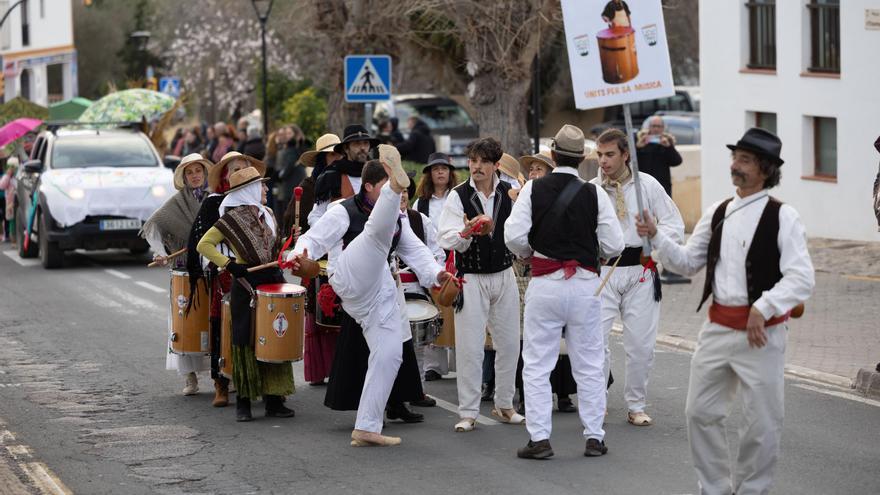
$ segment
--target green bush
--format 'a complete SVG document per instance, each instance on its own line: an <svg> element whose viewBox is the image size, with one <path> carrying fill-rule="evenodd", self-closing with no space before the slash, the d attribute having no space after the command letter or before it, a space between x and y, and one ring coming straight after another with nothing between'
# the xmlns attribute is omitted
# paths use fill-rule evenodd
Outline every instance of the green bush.
<svg viewBox="0 0 880 495"><path fill-rule="evenodd" d="M317 138L326 132L328 119L326 99L320 97L315 88L309 87L297 93L284 102L282 112L282 118L285 123L293 123L300 127L308 139L314 142Z"/></svg>

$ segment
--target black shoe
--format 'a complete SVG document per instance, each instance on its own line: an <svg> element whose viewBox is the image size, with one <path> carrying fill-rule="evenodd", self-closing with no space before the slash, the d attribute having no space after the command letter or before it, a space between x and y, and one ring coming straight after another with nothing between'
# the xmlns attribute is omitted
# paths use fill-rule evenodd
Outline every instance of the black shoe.
<svg viewBox="0 0 880 495"><path fill-rule="evenodd" d="M295 411L283 405L283 401L281 396L269 395L264 397L265 409L265 417L287 418L295 416Z"/></svg>
<svg viewBox="0 0 880 495"><path fill-rule="evenodd" d="M425 381L432 381L441 380L442 376L436 371L433 370L429 370L425 372Z"/></svg>
<svg viewBox="0 0 880 495"><path fill-rule="evenodd" d="M520 401L515 405L515 409L518 414L525 416L525 405L524 401Z"/></svg>
<svg viewBox="0 0 880 495"><path fill-rule="evenodd" d="M559 397L558 400L558 411L566 413L572 413L577 411L576 407L573 404L570 398L566 397Z"/></svg>
<svg viewBox="0 0 880 495"><path fill-rule="evenodd" d="M661 274L660 279L663 284L691 284L691 279L669 271L665 270Z"/></svg>
<svg viewBox="0 0 880 495"><path fill-rule="evenodd" d="M386 411L387 418L390 420L399 419L406 423L416 423L424 421L424 416L419 413L415 413L409 410L402 402L398 404L387 406Z"/></svg>
<svg viewBox="0 0 880 495"><path fill-rule="evenodd" d="M527 459L546 459L555 455L548 440L542 440L537 442L529 441L525 447L518 449L517 453L517 457Z"/></svg>
<svg viewBox="0 0 880 495"><path fill-rule="evenodd" d="M482 387L481 401L485 402L494 401L494 386L490 386L490 384L484 383Z"/></svg>
<svg viewBox="0 0 880 495"><path fill-rule="evenodd" d="M236 397L236 422L245 422L254 421L251 413L251 403L250 399L241 397Z"/></svg>
<svg viewBox="0 0 880 495"><path fill-rule="evenodd" d="M601 441L591 438L587 440L585 449L584 456L591 457L595 457L605 455L609 449L605 445L605 441Z"/></svg>
<svg viewBox="0 0 880 495"><path fill-rule="evenodd" d="M430 397L424 394L422 399L417 401L411 401L409 405L420 407L435 407L437 403L435 399Z"/></svg>

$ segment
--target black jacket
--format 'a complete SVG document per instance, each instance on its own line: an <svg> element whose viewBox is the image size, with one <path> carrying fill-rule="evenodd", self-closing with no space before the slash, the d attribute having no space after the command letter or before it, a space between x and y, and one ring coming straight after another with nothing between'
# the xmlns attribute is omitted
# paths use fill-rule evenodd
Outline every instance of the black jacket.
<svg viewBox="0 0 880 495"><path fill-rule="evenodd" d="M663 186L667 194L671 196L671 178L670 167L679 166L682 162L682 158L672 143L669 147L654 143L650 143L641 148L637 148L637 155L639 170L652 176Z"/></svg>
<svg viewBox="0 0 880 495"><path fill-rule="evenodd" d="M403 160L426 164L431 153L435 153L435 145L429 128L423 121L419 120L414 126L408 138L397 146Z"/></svg>

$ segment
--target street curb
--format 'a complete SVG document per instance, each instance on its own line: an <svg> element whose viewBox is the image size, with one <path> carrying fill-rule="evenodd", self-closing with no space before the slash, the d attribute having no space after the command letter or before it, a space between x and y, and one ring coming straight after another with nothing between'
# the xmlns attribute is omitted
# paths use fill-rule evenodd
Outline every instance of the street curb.
<svg viewBox="0 0 880 495"><path fill-rule="evenodd" d="M859 371L855 380L852 385L852 388L857 392L869 398L880 399L880 373L873 370L862 368Z"/></svg>

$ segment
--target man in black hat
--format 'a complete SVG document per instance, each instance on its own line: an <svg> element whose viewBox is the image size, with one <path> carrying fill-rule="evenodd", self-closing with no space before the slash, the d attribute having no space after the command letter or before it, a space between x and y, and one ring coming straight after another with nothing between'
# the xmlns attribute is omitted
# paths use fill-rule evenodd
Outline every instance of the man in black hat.
<svg viewBox="0 0 880 495"><path fill-rule="evenodd" d="M372 137L362 125L355 124L346 126L342 141L334 147L334 151L344 156L332 163L317 180L315 187L315 204L308 216L308 225L314 225L317 221L327 210L328 204L339 199L347 199L355 195L361 186L361 172L365 163L369 160L371 149L379 144L378 140Z"/></svg>
<svg viewBox="0 0 880 495"><path fill-rule="evenodd" d="M686 275L692 275L706 265L707 273L700 307L712 294L712 302L692 360L686 408L688 435L701 493L767 493L770 489L780 446L783 419L784 353L788 319L791 311L809 297L815 284L813 268L807 248L805 229L795 209L769 196L767 190L778 185L783 161L780 157L782 143L777 136L763 129L752 128L734 145L727 145L732 150L731 177L737 192L733 197L712 205L701 218L686 246L678 245L657 229L653 218L646 214L637 224L639 235L649 235L663 265ZM738 387L743 393L746 426L740 430L739 449L734 478L731 474L724 423Z"/></svg>

